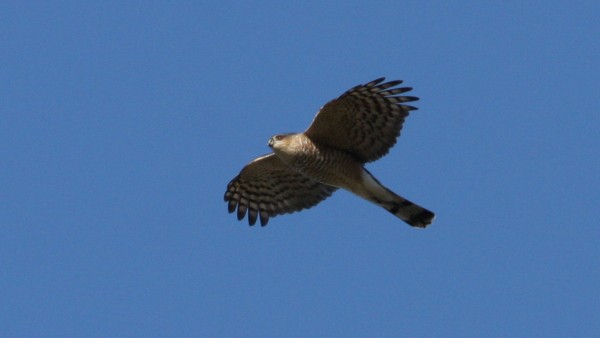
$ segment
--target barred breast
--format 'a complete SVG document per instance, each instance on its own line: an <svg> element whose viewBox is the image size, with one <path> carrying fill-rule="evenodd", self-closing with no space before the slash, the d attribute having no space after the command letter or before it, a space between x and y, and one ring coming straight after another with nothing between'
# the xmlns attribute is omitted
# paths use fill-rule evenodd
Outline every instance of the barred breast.
<svg viewBox="0 0 600 338"><path fill-rule="evenodd" d="M304 143L302 147L302 151L294 154L289 160L289 165L304 175L324 184L342 188L348 188L350 184L361 180L362 165L348 153L324 146L318 146L309 141Z"/></svg>

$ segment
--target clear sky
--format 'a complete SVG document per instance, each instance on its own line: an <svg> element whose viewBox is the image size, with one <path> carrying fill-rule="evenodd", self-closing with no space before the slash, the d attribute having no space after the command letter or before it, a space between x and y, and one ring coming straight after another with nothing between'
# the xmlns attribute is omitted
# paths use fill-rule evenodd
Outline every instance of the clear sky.
<svg viewBox="0 0 600 338"><path fill-rule="evenodd" d="M598 1L385 1L303 2L153 1L1 1L0 18L0 337L72 336L385 337L404 336L600 336L600 230L596 215L600 206L600 22ZM267 139L277 133L304 130L322 105L352 87L382 76L403 80L421 100L405 124L400 140L387 156L367 167L386 186L437 213L437 220L426 230L412 228L381 209L342 190L310 210L273 218L267 227L249 226L227 212L223 197L226 185L251 159L268 152Z"/></svg>

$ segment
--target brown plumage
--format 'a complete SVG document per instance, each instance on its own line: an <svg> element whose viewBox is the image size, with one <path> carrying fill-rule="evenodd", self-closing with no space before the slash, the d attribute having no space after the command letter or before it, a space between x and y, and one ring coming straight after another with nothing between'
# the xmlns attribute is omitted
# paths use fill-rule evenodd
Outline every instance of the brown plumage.
<svg viewBox="0 0 600 338"><path fill-rule="evenodd" d="M403 103L419 100L415 97L400 95L413 89L408 87L392 88L403 82L397 81L383 83L384 77L362 85L356 86L322 107L307 130L303 133L274 135L268 142L274 153L257 158L250 163L228 184L224 199L228 202L229 213L237 210L237 215L240 220L248 213L249 224L253 226L259 217L263 226L274 216L310 208L329 196L338 188L343 188L382 207L412 226L425 227L432 222L435 216L432 212L405 199L384 186L364 168L364 164L378 159L385 155L396 142L405 119L411 110L418 109Z"/></svg>

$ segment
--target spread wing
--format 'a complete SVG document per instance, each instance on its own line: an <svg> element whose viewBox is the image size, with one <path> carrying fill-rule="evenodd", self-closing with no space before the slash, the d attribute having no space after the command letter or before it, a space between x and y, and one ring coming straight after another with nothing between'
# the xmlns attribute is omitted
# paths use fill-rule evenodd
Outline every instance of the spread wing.
<svg viewBox="0 0 600 338"><path fill-rule="evenodd" d="M228 209L231 214L237 209L238 220L243 219L248 211L248 220L250 225L254 225L260 216L261 225L265 226L270 218L281 214L290 213L312 207L331 195L337 188L323 184L300 174L286 165L274 154L270 154L255 159L243 168L239 174L228 184L224 198L228 205Z"/></svg>
<svg viewBox="0 0 600 338"><path fill-rule="evenodd" d="M376 160L385 155L396 142L404 121L410 110L418 109L401 103L415 101L417 97L399 95L413 89L409 87L391 88L402 83L402 81L394 81L382 83L386 78L381 78L365 84L357 86L349 90L336 99L331 101L322 107L305 133L313 142L322 144L352 153L355 157L365 163Z"/></svg>

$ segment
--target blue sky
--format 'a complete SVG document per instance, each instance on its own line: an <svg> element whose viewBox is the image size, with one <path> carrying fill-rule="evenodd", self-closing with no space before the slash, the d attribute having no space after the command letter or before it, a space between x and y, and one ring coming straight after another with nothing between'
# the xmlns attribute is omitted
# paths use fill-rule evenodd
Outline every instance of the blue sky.
<svg viewBox="0 0 600 338"><path fill-rule="evenodd" d="M376 337L409 336L585 336L600 335L600 231L595 217L600 206L599 151L600 5L595 1L451 2L270 2L41 2L3 1L0 5L0 157L0 336L278 336ZM227 213L223 197L226 185L249 160L268 152L267 139L275 133L304 130L322 105L353 86L383 76L404 81L420 99L417 110L407 119L399 142L388 155L367 168L388 187L438 213L436 221L425 230L411 228L383 210L342 190L312 209L272 219L267 227L251 227Z"/></svg>

